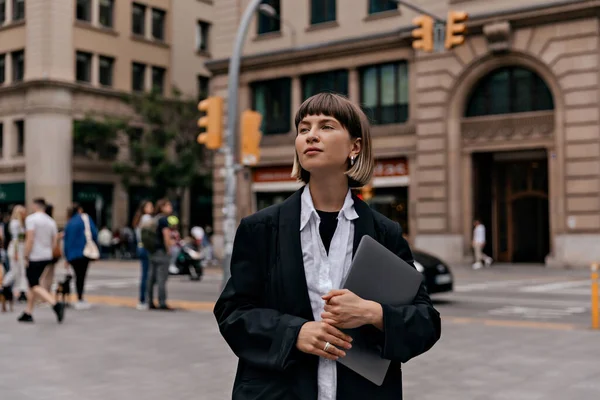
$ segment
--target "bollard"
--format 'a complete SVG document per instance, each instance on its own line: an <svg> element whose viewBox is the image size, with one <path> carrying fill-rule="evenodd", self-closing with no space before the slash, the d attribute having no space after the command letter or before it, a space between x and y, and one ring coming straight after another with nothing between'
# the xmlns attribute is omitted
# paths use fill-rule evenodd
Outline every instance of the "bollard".
<svg viewBox="0 0 600 400"><path fill-rule="evenodd" d="M594 263L591 267L591 278L592 282L591 287L591 309L592 325L592 329L600 329L600 321L599 298L599 263Z"/></svg>

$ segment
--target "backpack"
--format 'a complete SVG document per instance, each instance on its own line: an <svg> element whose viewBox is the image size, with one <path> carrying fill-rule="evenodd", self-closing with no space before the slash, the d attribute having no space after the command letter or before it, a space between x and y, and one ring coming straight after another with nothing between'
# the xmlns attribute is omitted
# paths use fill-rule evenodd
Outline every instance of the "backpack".
<svg viewBox="0 0 600 400"><path fill-rule="evenodd" d="M158 249L158 239L157 235L158 221L161 216L155 216L150 220L146 221L141 227L141 242L145 250L149 253L155 253Z"/></svg>

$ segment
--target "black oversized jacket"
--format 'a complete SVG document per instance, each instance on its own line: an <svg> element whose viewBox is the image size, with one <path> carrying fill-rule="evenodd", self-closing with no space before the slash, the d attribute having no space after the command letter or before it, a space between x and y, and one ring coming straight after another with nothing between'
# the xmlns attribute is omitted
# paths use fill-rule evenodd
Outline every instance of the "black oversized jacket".
<svg viewBox="0 0 600 400"><path fill-rule="evenodd" d="M301 189L284 202L243 219L236 234L231 265L231 276L214 309L221 333L239 360L233 391L233 399L316 400L318 357L300 352L295 346L299 330L305 322L314 320L309 299L303 263L300 234ZM384 332L368 325L363 329L372 329L382 346L382 357L392 361L383 385L377 386L338 363L337 400L362 399L397 400L402 398L402 383L401 364L429 350L440 337L441 327L439 314L433 307L425 286L422 284L412 306L392 306L383 304ZM359 218L354 221L354 252L363 235L370 235L407 262L412 263L412 254L398 224L370 209L363 201L354 196L354 206Z"/></svg>

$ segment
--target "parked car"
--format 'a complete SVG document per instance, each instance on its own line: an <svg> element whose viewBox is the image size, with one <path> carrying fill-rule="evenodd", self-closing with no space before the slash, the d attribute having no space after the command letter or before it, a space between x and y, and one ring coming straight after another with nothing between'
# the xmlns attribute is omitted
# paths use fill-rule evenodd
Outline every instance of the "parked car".
<svg viewBox="0 0 600 400"><path fill-rule="evenodd" d="M414 266L415 264L416 269L424 275L427 287L430 294L444 292L452 291L454 280L452 273L448 265L438 258L432 255L419 250L413 250Z"/></svg>

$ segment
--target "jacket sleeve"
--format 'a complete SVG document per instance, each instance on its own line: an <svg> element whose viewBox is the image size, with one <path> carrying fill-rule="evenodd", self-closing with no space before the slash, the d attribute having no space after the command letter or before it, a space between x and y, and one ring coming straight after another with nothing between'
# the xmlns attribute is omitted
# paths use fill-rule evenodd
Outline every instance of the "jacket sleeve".
<svg viewBox="0 0 600 400"><path fill-rule="evenodd" d="M282 313L270 308L264 308L265 291L268 286L266 279L266 250L262 242L264 236L256 229L257 225L252 225L243 219L235 236L231 266L231 276L215 306L214 311L221 334L237 356L248 363L262 368L281 371L293 364L301 354L295 347L298 334L306 319Z"/></svg>
<svg viewBox="0 0 600 400"><path fill-rule="evenodd" d="M384 341L382 357L394 361L406 362L415 357L429 350L439 339L441 335L441 321L439 313L433 306L425 284L422 281L412 305L400 306L393 306L386 304L382 304L383 313ZM406 241L402 236L399 224L395 247L395 252L398 256L412 265L413 261L412 253Z"/></svg>
<svg viewBox="0 0 600 400"><path fill-rule="evenodd" d="M71 259L72 239L73 235L72 234L72 221L68 221L64 229L63 246L63 250L64 256L66 260L70 260Z"/></svg>

